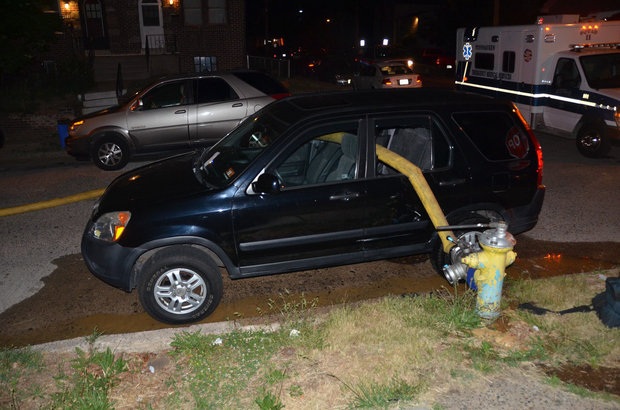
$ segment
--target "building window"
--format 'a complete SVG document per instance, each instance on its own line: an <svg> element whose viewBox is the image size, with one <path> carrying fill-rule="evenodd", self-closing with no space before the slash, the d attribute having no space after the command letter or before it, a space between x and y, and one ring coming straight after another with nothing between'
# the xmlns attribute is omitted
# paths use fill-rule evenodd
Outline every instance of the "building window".
<svg viewBox="0 0 620 410"><path fill-rule="evenodd" d="M102 18L102 12L101 5L98 3L86 3L85 6L85 10L86 18L91 19L98 19Z"/></svg>
<svg viewBox="0 0 620 410"><path fill-rule="evenodd" d="M159 5L157 0L142 0L142 10L143 24L145 27L149 26L160 26L159 15Z"/></svg>
<svg viewBox="0 0 620 410"><path fill-rule="evenodd" d="M194 57L195 72L204 72L217 71L217 58L214 56L209 56L205 57Z"/></svg>
<svg viewBox="0 0 620 410"><path fill-rule="evenodd" d="M202 25L202 17L201 0L184 0L183 4L185 25Z"/></svg>
<svg viewBox="0 0 620 410"><path fill-rule="evenodd" d="M227 24L227 7L226 0L208 0L208 20L209 24Z"/></svg>

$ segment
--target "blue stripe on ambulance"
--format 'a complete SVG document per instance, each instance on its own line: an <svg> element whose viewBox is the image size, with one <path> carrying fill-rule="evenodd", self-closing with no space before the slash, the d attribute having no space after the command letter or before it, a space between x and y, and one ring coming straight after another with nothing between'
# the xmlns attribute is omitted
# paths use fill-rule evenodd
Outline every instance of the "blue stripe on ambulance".
<svg viewBox="0 0 620 410"><path fill-rule="evenodd" d="M476 88L476 92L492 96L506 98L514 102L534 106L547 106L581 114L597 110L605 120L614 121L614 114L618 104L618 100L595 92L587 92L580 90L572 90L566 95L558 95L550 85L537 85L474 77L469 77L467 82L455 81L458 89L466 90L472 88ZM588 99L583 98L584 94L588 94Z"/></svg>

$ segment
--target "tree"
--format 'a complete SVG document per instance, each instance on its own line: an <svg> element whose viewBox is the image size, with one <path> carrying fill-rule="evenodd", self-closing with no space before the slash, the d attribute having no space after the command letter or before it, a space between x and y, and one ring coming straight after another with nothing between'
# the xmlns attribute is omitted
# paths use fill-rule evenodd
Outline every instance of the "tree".
<svg viewBox="0 0 620 410"><path fill-rule="evenodd" d="M54 2L43 0L0 0L0 75L15 74L22 71L35 60L39 54L47 50L49 44L55 40L55 34L61 27L61 20L58 14L52 11Z"/></svg>

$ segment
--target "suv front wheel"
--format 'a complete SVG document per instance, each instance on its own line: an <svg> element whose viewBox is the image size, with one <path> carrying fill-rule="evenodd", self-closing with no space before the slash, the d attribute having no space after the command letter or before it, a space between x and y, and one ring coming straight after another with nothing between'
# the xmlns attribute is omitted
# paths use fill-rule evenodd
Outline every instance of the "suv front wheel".
<svg viewBox="0 0 620 410"><path fill-rule="evenodd" d="M142 271L138 286L138 292L140 301L147 313L156 319L165 323L180 324L199 321L213 312L220 302L223 292L223 283L219 269L212 259L203 252L190 246L175 247L165 248L155 253L146 263Z"/></svg>
<svg viewBox="0 0 620 410"><path fill-rule="evenodd" d="M97 142L92 146L91 155L94 164L98 167L104 170L117 170L122 168L129 162L129 148L127 143L122 138L113 136L111 137L106 136L97 140Z"/></svg>

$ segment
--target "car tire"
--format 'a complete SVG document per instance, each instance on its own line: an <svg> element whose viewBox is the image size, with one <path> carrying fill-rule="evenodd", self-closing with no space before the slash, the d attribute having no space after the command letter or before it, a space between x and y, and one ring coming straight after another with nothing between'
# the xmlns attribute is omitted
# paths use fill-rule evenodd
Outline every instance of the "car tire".
<svg viewBox="0 0 620 410"><path fill-rule="evenodd" d="M605 129L603 125L595 122L588 122L581 127L576 138L576 145L578 150L583 156L591 158L599 158L608 154L611 148L611 147L605 135Z"/></svg>
<svg viewBox="0 0 620 410"><path fill-rule="evenodd" d="M130 154L128 145L122 138L114 136L110 137L106 136L97 140L92 147L91 154L92 159L95 165L101 169L108 171L121 169L128 163Z"/></svg>
<svg viewBox="0 0 620 410"><path fill-rule="evenodd" d="M431 264L435 270L443 276L444 276L443 267L447 264L453 263L450 259L450 255L444 252L441 240L437 237L437 242L433 248L430 258ZM450 221L450 225L462 225L485 224L490 223L489 219L479 214L473 213L469 213ZM482 232L487 228L481 228L477 229L455 230L453 232L458 239L462 236L470 234L473 232Z"/></svg>
<svg viewBox="0 0 620 410"><path fill-rule="evenodd" d="M139 299L146 312L154 318L165 323L174 324L184 324L199 321L212 313L219 304L223 291L223 282L218 266L206 253L190 246L174 246L157 251L144 265L139 279L138 288Z"/></svg>

